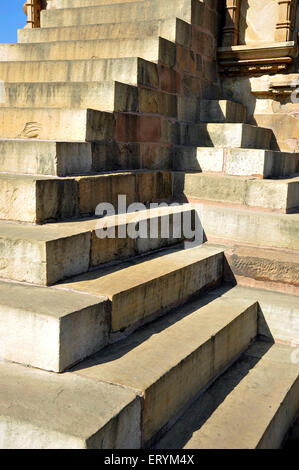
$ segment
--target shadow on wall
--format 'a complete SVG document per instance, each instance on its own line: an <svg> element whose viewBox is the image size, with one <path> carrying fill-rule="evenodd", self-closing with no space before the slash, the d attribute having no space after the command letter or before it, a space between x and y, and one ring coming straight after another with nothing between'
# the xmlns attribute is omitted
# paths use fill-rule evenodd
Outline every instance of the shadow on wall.
<svg viewBox="0 0 299 470"><path fill-rule="evenodd" d="M247 12L249 9L249 4L248 0L242 0L241 4L240 15L239 37L239 44L241 45L245 45L245 40L246 32L248 25L246 20L247 16Z"/></svg>

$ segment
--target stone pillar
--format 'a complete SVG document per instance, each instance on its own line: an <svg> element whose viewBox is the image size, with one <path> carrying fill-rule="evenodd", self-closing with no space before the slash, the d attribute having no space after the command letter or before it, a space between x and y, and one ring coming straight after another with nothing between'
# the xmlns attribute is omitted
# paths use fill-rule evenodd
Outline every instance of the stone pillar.
<svg viewBox="0 0 299 470"><path fill-rule="evenodd" d="M240 6L241 0L226 0L225 13L225 24L223 30L222 42L222 46L226 47L231 46L238 45L239 37L239 30L240 10Z"/></svg>
<svg viewBox="0 0 299 470"><path fill-rule="evenodd" d="M275 40L279 42L290 41L293 39L293 34L296 16L297 0L278 0L278 21L276 25Z"/></svg>
<svg viewBox="0 0 299 470"><path fill-rule="evenodd" d="M27 16L27 23L26 28L36 28L40 27L40 12L42 8L42 1L40 0L27 0L24 5L23 8L24 12Z"/></svg>

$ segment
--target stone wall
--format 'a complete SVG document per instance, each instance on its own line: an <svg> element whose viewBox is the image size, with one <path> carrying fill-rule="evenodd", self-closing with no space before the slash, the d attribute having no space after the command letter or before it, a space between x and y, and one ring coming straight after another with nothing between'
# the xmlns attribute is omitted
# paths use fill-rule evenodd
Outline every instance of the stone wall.
<svg viewBox="0 0 299 470"><path fill-rule="evenodd" d="M269 43L274 41L275 32L278 15L277 6L278 8L277 0L241 0L240 19L240 29L239 44L256 44ZM265 26L265 21L267 22L266 27Z"/></svg>
<svg viewBox="0 0 299 470"><path fill-rule="evenodd" d="M293 92L299 85L299 59L298 54L291 63L286 63L285 69L278 72L275 68L265 71L261 68L251 72L230 74L225 72L221 77L223 97L237 101L247 107L248 114L247 118L249 123L271 128L274 132L275 138L272 144L278 149L285 151L299 152L299 94L295 96ZM241 11L239 44L252 48L272 44L274 49L277 42L277 23L286 21L278 15L282 13L278 0L241 0ZM294 29L290 34L296 47L299 28L299 7L297 3L296 19ZM271 54L271 46L268 50ZM256 54L259 54L258 48Z"/></svg>

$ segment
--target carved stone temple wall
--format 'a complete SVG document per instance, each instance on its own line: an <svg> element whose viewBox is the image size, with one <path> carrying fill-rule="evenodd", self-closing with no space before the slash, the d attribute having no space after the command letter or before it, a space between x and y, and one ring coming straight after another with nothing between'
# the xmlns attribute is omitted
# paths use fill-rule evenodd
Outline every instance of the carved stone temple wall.
<svg viewBox="0 0 299 470"><path fill-rule="evenodd" d="M298 104L293 102L294 91L298 85L296 82L299 78L298 41L299 19L298 0L226 0L226 23L223 29L222 42L221 46L218 50L218 59L220 67L223 96L227 98L234 99L247 106L249 122L270 128L274 131L275 139L274 146L281 150L294 152L298 150L299 135Z"/></svg>

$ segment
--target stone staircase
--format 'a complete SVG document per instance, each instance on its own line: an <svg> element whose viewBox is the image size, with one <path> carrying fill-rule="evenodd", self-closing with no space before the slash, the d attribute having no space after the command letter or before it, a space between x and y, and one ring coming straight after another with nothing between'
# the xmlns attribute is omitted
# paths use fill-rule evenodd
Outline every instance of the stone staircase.
<svg viewBox="0 0 299 470"><path fill-rule="evenodd" d="M272 130L246 124L246 108L221 98L214 59L219 18L216 1L182 0L164 1L94 0L51 0L41 14L41 28L19 31L19 44L0 44L0 78L4 83L4 98L0 104L0 242L0 448L211 448L279 448L299 411L298 363L292 361L294 332L298 331L298 258L299 155L271 150ZM103 202L117 207L120 195L126 196L125 208L116 216L99 212L98 205ZM177 230L188 219L193 230L189 236ZM203 229L203 244L192 244L192 235ZM101 237L98 231L102 224L116 236ZM133 203L144 204L138 212L124 212Z"/></svg>

